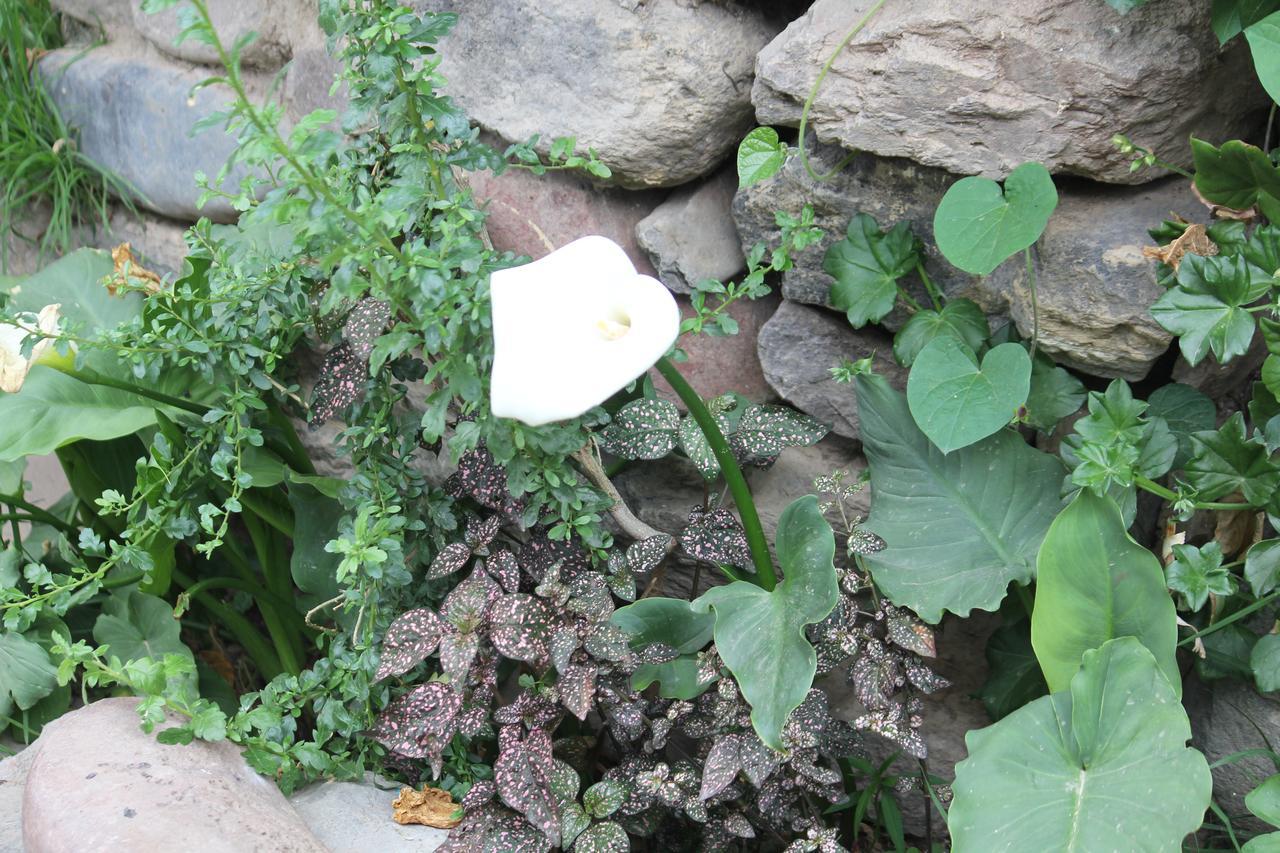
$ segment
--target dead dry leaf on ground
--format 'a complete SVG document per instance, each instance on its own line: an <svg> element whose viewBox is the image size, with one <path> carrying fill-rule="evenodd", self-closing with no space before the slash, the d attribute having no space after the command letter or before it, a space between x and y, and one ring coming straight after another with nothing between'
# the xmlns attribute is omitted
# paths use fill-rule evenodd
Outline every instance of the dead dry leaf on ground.
<svg viewBox="0 0 1280 853"><path fill-rule="evenodd" d="M1184 254L1194 254L1204 256L1218 255L1218 246L1209 238L1205 225L1197 223L1189 225L1180 236L1165 246L1143 248L1143 255L1168 265L1176 271Z"/></svg>
<svg viewBox="0 0 1280 853"><path fill-rule="evenodd" d="M400 825L418 824L441 829L450 829L461 823L462 811L460 805L454 802L448 792L438 788L426 787L420 792L408 787L403 787L399 795L393 802L393 819Z"/></svg>
<svg viewBox="0 0 1280 853"><path fill-rule="evenodd" d="M164 288L160 275L141 266L133 257L130 243L126 242L120 244L111 250L111 254L114 266L114 274L108 279L107 288L111 295L117 295L119 284L131 279L135 284L140 282L147 293L158 293Z"/></svg>

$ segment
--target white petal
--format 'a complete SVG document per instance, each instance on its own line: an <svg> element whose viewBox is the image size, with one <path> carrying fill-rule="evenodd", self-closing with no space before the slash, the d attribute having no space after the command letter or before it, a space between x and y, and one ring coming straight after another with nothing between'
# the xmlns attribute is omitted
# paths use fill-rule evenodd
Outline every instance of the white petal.
<svg viewBox="0 0 1280 853"><path fill-rule="evenodd" d="M60 304L55 303L45 306L39 313L37 317L37 328L48 335L56 335L60 332L59 316ZM33 346L31 361L38 362L53 347L55 342L52 338L43 338Z"/></svg>
<svg viewBox="0 0 1280 853"><path fill-rule="evenodd" d="M513 417L533 426L578 416L597 405L643 373L672 346L679 332L679 311L669 291L657 280L637 273L623 250L605 237L583 237L531 264L494 273L490 280L495 353L491 387L491 410L498 417Z"/></svg>

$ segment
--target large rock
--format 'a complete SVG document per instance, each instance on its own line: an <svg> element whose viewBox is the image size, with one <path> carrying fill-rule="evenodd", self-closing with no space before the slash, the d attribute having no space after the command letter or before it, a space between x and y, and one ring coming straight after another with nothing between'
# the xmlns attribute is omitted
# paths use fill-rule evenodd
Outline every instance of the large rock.
<svg viewBox="0 0 1280 853"><path fill-rule="evenodd" d="M144 206L169 217L191 220L203 215L219 221L233 221L237 214L225 200L215 199L200 209L196 203L201 192L192 177L198 170L214 177L237 146L235 138L218 126L193 135L194 124L209 114L229 107L229 96L219 87L208 87L191 96L192 86L209 75L204 71L181 66L137 50L138 44L125 41L101 46L88 51L75 47L56 50L41 59L39 67L53 100L69 125L77 129L76 141L84 155L118 175L142 195ZM228 192L235 189L241 173L235 173L223 185Z"/></svg>
<svg viewBox="0 0 1280 853"><path fill-rule="evenodd" d="M51 7L63 15L90 27L113 32L132 25L131 0L50 0Z"/></svg>
<svg viewBox="0 0 1280 853"><path fill-rule="evenodd" d="M271 781L253 771L230 742L166 746L140 730L135 698L112 698L93 703L49 723L35 745L23 799L23 836L27 853L79 853L102 850L137 851L181 850L196 853L285 853L325 853L325 848L314 836Z"/></svg>
<svg viewBox="0 0 1280 853"><path fill-rule="evenodd" d="M290 35L310 29L319 30L315 5L301 0L209 0L208 7L212 23L219 38L227 50L241 39L253 32L257 36L241 53L242 64L274 69L281 67L290 57ZM180 13L184 3L162 11L149 14L142 10L143 0L133 0L133 25L139 33L164 53L186 61L211 65L222 65L216 49L200 40L189 38L177 44L183 28Z"/></svg>
<svg viewBox="0 0 1280 853"><path fill-rule="evenodd" d="M1117 187L1070 179L1059 181L1059 204L1035 250L1041 348L1063 363L1098 376L1140 380L1168 347L1172 337L1150 316L1149 307L1165 290L1156 281L1156 265L1142 254L1143 247L1154 245L1146 231L1174 212L1190 218L1203 209L1184 180L1173 178L1135 187ZM773 213L780 209L796 215L806 202L814 207L816 224L826 233L820 242L801 253L783 279L783 295L791 300L828 307L832 278L821 267L827 247L843 237L849 220L858 212L870 214L884 227L907 221L926 247L925 270L950 297L971 297L993 317L993 327L1004 314L1012 315L1024 337L1033 334L1031 301L1024 263L1015 257L983 279L953 268L937 253L932 231L933 211L956 176L906 161L861 155L829 182L813 182L795 156L771 179L738 192L733 207L744 247L762 239L772 245L779 239ZM835 163L839 149L824 148L816 152L818 169ZM885 320L887 328L898 329L907 315L898 309ZM923 292L912 274L907 286L923 301Z"/></svg>
<svg viewBox="0 0 1280 853"><path fill-rule="evenodd" d="M1185 702L1191 722L1193 735L1192 745L1202 751L1210 764L1245 750L1275 748L1275 734L1280 731L1280 699L1259 695L1252 685L1229 679L1214 681L1211 686L1190 678L1185 684ZM1252 755L1213 768L1213 791L1215 800L1231 818L1236 832L1248 835L1272 831L1273 827L1252 815L1244 805L1244 797L1263 780L1276 773L1276 767L1268 757Z"/></svg>
<svg viewBox="0 0 1280 853"><path fill-rule="evenodd" d="M738 181L734 169L724 169L706 182L678 190L636 226L636 237L657 270L659 279L675 293L691 293L691 286L706 278L727 282L745 269L745 261L732 215L732 205Z"/></svg>
<svg viewBox="0 0 1280 853"><path fill-rule="evenodd" d="M830 425L836 435L858 439L859 421L854 386L835 382L829 370L845 361L872 357L875 371L884 376L897 388L905 387L907 371L896 363L892 354L892 338L874 326L855 331L841 316L796 303L784 301L772 318L761 329L758 340L758 352L765 378L781 397L795 407Z"/></svg>
<svg viewBox="0 0 1280 853"><path fill-rule="evenodd" d="M995 4L980 0L918 0L885 5L833 64L810 111L809 124L821 140L883 155L904 157L959 173L1002 177L1022 162L1037 161L1051 169L1122 184L1146 180L1150 174L1130 173L1127 159L1109 141L1119 131L1181 166L1189 165L1188 134L1216 141L1244 133L1250 111L1267 103L1252 73L1250 54L1242 38L1221 50L1210 26L1211 5L1199 0L1161 0L1122 16L1101 0L1040 0ZM796 125L818 71L871 4L869 0L818 0L807 15L794 22L759 54L752 96L760 123Z"/></svg>
<svg viewBox="0 0 1280 853"><path fill-rule="evenodd" d="M753 301L741 300L730 305L725 312L738 323L739 333L733 336L686 335L678 343L688 356L688 360L677 367L702 398L711 398L733 391L757 402L765 402L774 398L775 394L763 373L757 351L757 339L761 329L777 309L779 301L775 294ZM649 373L661 394L684 408L665 380L653 369ZM683 317L693 316L694 312L686 297L676 297Z"/></svg>
<svg viewBox="0 0 1280 853"><path fill-rule="evenodd" d="M314 784L294 794L289 801L311 830L331 853L428 853L443 844L448 837L448 831L420 825L402 825L392 821L393 803L401 787L368 773L362 783L331 781Z"/></svg>
<svg viewBox="0 0 1280 853"><path fill-rule="evenodd" d="M21 823L22 817L22 801L28 773L35 753L30 749L22 749L16 754L0 760L0 853L21 853L23 848Z"/></svg>
<svg viewBox="0 0 1280 853"><path fill-rule="evenodd" d="M620 184L633 187L678 185L711 171L753 125L750 91L754 56L778 30L759 13L731 3L693 3L671 0L622 3L609 0L416 0L417 8L460 13L457 28L442 44L442 71L449 81L446 89L477 122L511 142L539 135L538 149L545 153L554 137L575 136L580 149L595 148Z"/></svg>

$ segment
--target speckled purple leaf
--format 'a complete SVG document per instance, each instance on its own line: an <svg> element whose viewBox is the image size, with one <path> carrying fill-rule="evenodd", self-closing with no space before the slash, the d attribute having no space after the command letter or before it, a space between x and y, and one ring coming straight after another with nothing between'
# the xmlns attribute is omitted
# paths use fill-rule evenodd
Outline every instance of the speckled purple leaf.
<svg viewBox="0 0 1280 853"><path fill-rule="evenodd" d="M458 571L467 564L471 556L471 549L464 543L451 543L443 548L437 555L426 572L426 579L431 580L443 578Z"/></svg>
<svg viewBox="0 0 1280 853"><path fill-rule="evenodd" d="M344 343L332 348L326 356L319 377L312 391L310 422L314 427L325 423L358 399L364 392L368 371L367 361L356 355L348 345Z"/></svg>
<svg viewBox="0 0 1280 853"><path fill-rule="evenodd" d="M558 672L563 672L568 668L572 654L580 647L581 643L577 629L570 625L565 625L555 629L549 645L549 652L552 664Z"/></svg>
<svg viewBox="0 0 1280 853"><path fill-rule="evenodd" d="M498 532L499 520L496 515L483 520L472 518L467 520L464 538L465 542L472 552L482 553L493 540Z"/></svg>
<svg viewBox="0 0 1280 853"><path fill-rule="evenodd" d="M655 460L667 455L674 449L678 441L679 413L674 404L664 400L649 398L632 401L618 411L613 420L599 435L601 446L609 452L626 459Z"/></svg>
<svg viewBox="0 0 1280 853"><path fill-rule="evenodd" d="M883 608L886 618L886 636L889 641L900 647L925 657L936 657L936 645L933 630L921 621L906 611L895 607L886 602Z"/></svg>
<svg viewBox="0 0 1280 853"><path fill-rule="evenodd" d="M547 661L549 657L549 643L552 637L556 621L553 611L541 600L532 596L516 593L500 597L490 608L489 615L491 625L490 638L494 646L506 657L538 665Z"/></svg>
<svg viewBox="0 0 1280 853"><path fill-rule="evenodd" d="M360 300L348 315L343 328L343 338L350 346L354 354L359 358L367 360L372 352L375 342L384 332L392 316L390 303L367 297Z"/></svg>
<svg viewBox="0 0 1280 853"><path fill-rule="evenodd" d="M503 802L524 815L530 824L543 832L553 847L560 844L559 814L556 801L551 789L551 776L555 768L550 737L544 730L532 731L521 741L509 734L510 726L503 734L501 751L494 765L494 777L498 793Z"/></svg>
<svg viewBox="0 0 1280 853"><path fill-rule="evenodd" d="M496 579L505 592L512 593L519 591L520 577L520 568L514 553L502 549L491 554L486 561L486 568L489 574Z"/></svg>
<svg viewBox="0 0 1280 853"><path fill-rule="evenodd" d="M466 676L478 650L480 637L475 632L451 633L440 639L439 654L441 668L450 678L451 683L458 685L465 683Z"/></svg>
<svg viewBox="0 0 1280 853"><path fill-rule="evenodd" d="M719 508L710 512L705 512L699 508L692 511L689 518L690 523L681 534L681 545L690 556L713 563L730 565L750 569L752 565L749 548L745 534L738 520L726 508Z"/></svg>
<svg viewBox="0 0 1280 853"><path fill-rule="evenodd" d="M578 720L585 720L592 707L596 691L597 667L591 664L569 666L561 675L557 685L561 702Z"/></svg>
<svg viewBox="0 0 1280 853"><path fill-rule="evenodd" d="M420 686L392 701L378 717L373 730L373 737L389 749L409 757L418 758L428 757L434 752L438 753L438 745L452 736L456 716L461 707L461 697L450 685L439 682L431 682Z"/></svg>
<svg viewBox="0 0 1280 853"><path fill-rule="evenodd" d="M441 607L441 614L447 622L454 626L462 633L469 633L476 630L483 624L491 606L501 597L501 590L498 584L481 569L477 567L447 595Z"/></svg>
<svg viewBox="0 0 1280 853"><path fill-rule="evenodd" d="M666 534L658 534L633 543L626 551L627 566L632 572L642 574L655 569L667 555L672 544L672 537Z"/></svg>
<svg viewBox="0 0 1280 853"><path fill-rule="evenodd" d="M435 612L425 607L408 611L396 618L388 629L383 639L381 655L375 681L405 673L427 657L435 650L441 638L447 630L447 626Z"/></svg>
<svg viewBox="0 0 1280 853"><path fill-rule="evenodd" d="M573 848L576 853L628 853L630 846L627 834L620 825L612 821L597 822L579 836Z"/></svg>
<svg viewBox="0 0 1280 853"><path fill-rule="evenodd" d="M760 404L752 406L744 413L731 439L731 444L751 456L770 457L778 455L784 448L812 445L822 439L829 431L828 427L810 416L784 406Z"/></svg>

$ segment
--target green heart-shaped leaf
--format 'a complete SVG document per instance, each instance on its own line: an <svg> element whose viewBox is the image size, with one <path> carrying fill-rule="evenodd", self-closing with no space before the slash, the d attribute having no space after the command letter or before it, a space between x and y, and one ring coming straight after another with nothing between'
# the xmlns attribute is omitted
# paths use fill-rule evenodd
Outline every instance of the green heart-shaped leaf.
<svg viewBox="0 0 1280 853"><path fill-rule="evenodd" d="M1057 204L1057 193L1048 169L1037 163L1026 163L1013 170L1005 181L1003 189L995 181L977 176L962 178L948 189L936 211L934 219L935 238L939 250L953 265L972 274L987 275L1010 256L1030 246L1039 238Z"/></svg>
<svg viewBox="0 0 1280 853"><path fill-rule="evenodd" d="M1280 12L1276 12L1248 26L1244 32L1252 53L1255 69L1261 83L1273 100L1280 99Z"/></svg>
<svg viewBox="0 0 1280 853"><path fill-rule="evenodd" d="M771 177L782 167L786 158L786 146L780 142L777 132L772 127L758 127L747 134L739 145L736 161L740 189Z"/></svg>
<svg viewBox="0 0 1280 853"><path fill-rule="evenodd" d="M1013 419L1028 397L1032 366L1030 357L1022 344L1004 343L987 352L980 367L968 346L949 336L938 336L920 352L908 379L907 398L912 415L921 429L937 447L945 453L967 446L995 433Z"/></svg>

